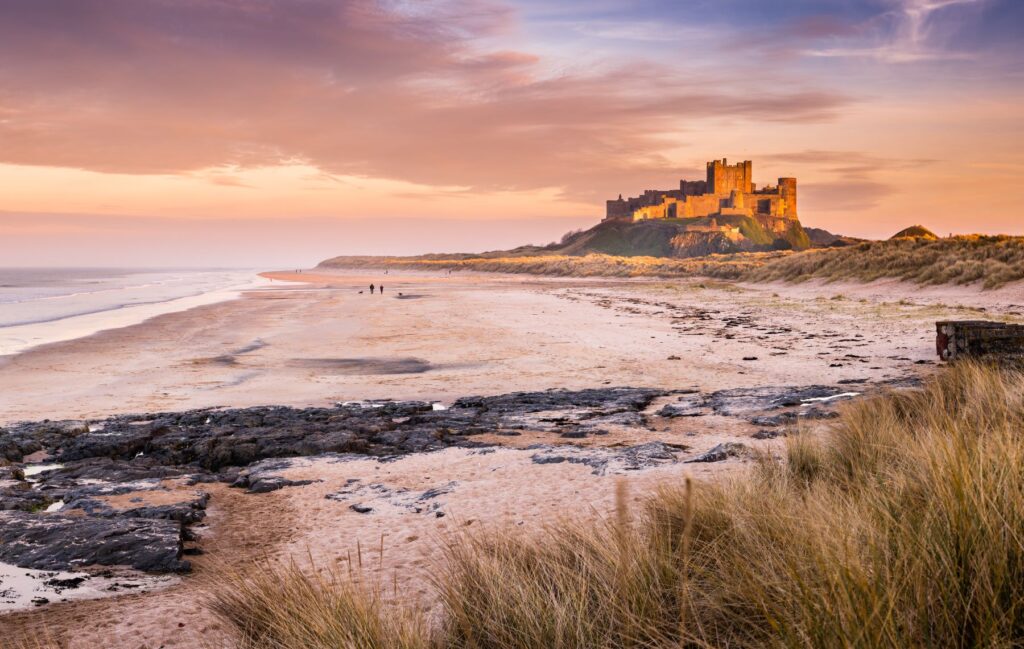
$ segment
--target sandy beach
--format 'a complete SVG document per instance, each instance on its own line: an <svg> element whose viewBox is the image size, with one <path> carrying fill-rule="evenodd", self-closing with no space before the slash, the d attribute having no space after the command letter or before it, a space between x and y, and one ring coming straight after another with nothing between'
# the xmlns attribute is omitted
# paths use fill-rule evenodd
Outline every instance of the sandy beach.
<svg viewBox="0 0 1024 649"><path fill-rule="evenodd" d="M781 386L844 386L837 396L850 399L928 374L935 368L934 321L979 317L1024 322L1024 290L1019 284L986 293L971 287L916 287L893 282L867 284L743 285L705 280L591 280L478 275L354 274L314 271L265 273L273 282L236 300L207 305L0 359L0 426L24 420L97 420L119 414L270 405L305 407L368 400L421 400L448 407L461 397L552 389L575 390L616 386L702 393ZM313 457L293 461L274 475L311 483L253 495L217 482L201 486L211 496L191 573L154 592L59 604L0 616L0 626L18 632L46 631L77 647L163 647L226 646L231 640L203 604L211 578L224 566L242 568L263 557L310 559L320 569L351 570L359 552L365 570L409 601L432 607L428 577L446 535L490 525L532 530L565 516L602 517L610 511L616 482L627 479L630 496L637 502L659 485L688 475L712 481L745 469L750 456L742 453L719 462L685 462L721 444L737 443L752 451L780 449L782 437L752 437L760 428L742 415L717 412L681 417L662 416L664 407L686 397L666 393L642 407L643 425L610 425L602 434L573 439L528 426L514 436L484 433L474 439L494 446L413 453L391 461ZM669 443L679 459L631 468L616 454L623 448L651 442ZM178 480L160 486L164 499L184 498L200 488ZM589 463L549 455L561 447L584 453ZM369 283L384 284L384 295L368 293ZM107 498L113 508L126 503Z"/></svg>
<svg viewBox="0 0 1024 649"><path fill-rule="evenodd" d="M917 287L888 282L865 285L738 285L706 280L622 281L496 276L362 275L313 272L265 274L277 282L264 290L247 292L244 298L160 316L140 324L0 358L0 421L102 417L117 413L268 404L313 405L360 399L421 399L443 401L471 394L532 389L590 387L606 384L646 386L695 386L707 389L766 384L799 384L847 379L899 377L916 361L933 362L933 321L977 315L1017 317L1024 311L1021 287L984 292L962 287ZM385 281L385 295L368 295L368 285Z"/></svg>

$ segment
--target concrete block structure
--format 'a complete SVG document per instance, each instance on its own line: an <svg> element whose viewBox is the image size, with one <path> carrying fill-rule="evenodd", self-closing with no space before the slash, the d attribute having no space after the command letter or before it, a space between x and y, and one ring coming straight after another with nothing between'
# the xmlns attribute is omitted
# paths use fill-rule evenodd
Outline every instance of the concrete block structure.
<svg viewBox="0 0 1024 649"><path fill-rule="evenodd" d="M647 190L639 196L625 199L621 196L606 203L606 220L640 221L651 219L686 219L725 216L743 216L755 218L770 232L779 233L785 232L792 221L798 220L796 178L779 178L777 185L758 188L753 182L752 162L748 160L730 166L726 159L707 162L706 180L700 181L680 180L679 189L665 190ZM706 225L693 224L694 231L706 231ZM723 231L731 226L718 226Z"/></svg>

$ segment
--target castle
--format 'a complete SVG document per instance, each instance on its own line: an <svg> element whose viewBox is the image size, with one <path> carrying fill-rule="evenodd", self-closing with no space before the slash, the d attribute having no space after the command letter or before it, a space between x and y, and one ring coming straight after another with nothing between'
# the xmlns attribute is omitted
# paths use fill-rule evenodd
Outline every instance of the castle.
<svg viewBox="0 0 1024 649"><path fill-rule="evenodd" d="M605 221L639 221L651 219L687 219L705 217L700 223L686 224L686 231L721 232L731 239L740 237L737 227L727 224L719 225L719 221L736 221L726 217L753 217L770 233L784 233L797 218L796 178L779 178L777 186L768 186L758 189L752 181L752 161L745 161L731 166L723 159L708 162L706 180L687 181L682 179L678 190L646 190L641 196L625 199L607 200Z"/></svg>

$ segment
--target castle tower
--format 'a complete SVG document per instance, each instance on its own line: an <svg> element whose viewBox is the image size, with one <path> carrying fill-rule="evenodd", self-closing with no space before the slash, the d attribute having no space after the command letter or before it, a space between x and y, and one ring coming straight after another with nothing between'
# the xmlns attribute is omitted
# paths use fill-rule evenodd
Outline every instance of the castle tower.
<svg viewBox="0 0 1024 649"><path fill-rule="evenodd" d="M752 193L752 162L748 160L731 166L727 164L727 159L723 158L722 160L715 160L707 163L707 192L715 194L730 194L734 189L744 193Z"/></svg>
<svg viewBox="0 0 1024 649"><path fill-rule="evenodd" d="M778 178L779 195L785 201L785 210L784 217L797 219L797 195L796 178Z"/></svg>

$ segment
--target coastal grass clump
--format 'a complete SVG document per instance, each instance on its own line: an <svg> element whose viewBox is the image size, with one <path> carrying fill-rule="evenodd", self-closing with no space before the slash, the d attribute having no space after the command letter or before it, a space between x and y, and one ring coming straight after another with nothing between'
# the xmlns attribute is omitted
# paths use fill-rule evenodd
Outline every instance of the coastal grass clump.
<svg viewBox="0 0 1024 649"><path fill-rule="evenodd" d="M303 570L296 562L284 563L265 561L250 571L223 569L210 600L211 610L236 630L240 646L249 649L318 649L371 648L417 649L430 646L426 625L402 608L384 606L381 590L348 575Z"/></svg>
<svg viewBox="0 0 1024 649"><path fill-rule="evenodd" d="M717 482L668 484L635 512L620 491L616 513L605 521L552 523L542 534L495 531L449 538L435 576L440 615L427 634L410 613L383 606L370 594L293 571L266 581L258 588L237 589L217 610L238 629L250 647L322 647L301 628L330 629L340 647L439 647L461 649L712 647L1017 647L1024 643L1024 377L1020 371L963 363L943 371L918 389L902 390L848 404L826 434L798 434L789 438L783 457L762 456L745 476ZM278 644L258 644L271 636Z"/></svg>
<svg viewBox="0 0 1024 649"><path fill-rule="evenodd" d="M870 281L887 278L894 278L920 284L970 284L978 282L985 288L991 289L1024 279L1024 237L966 235L940 239L918 238L896 238L885 241L870 241L851 246L809 251L776 259L747 271L742 278L751 281L776 281L797 282L815 279L830 281Z"/></svg>

